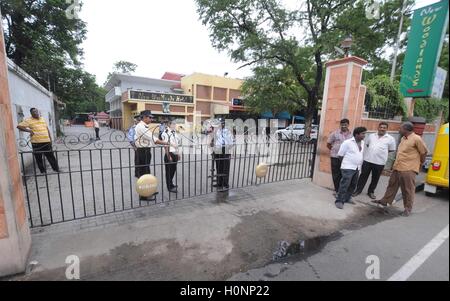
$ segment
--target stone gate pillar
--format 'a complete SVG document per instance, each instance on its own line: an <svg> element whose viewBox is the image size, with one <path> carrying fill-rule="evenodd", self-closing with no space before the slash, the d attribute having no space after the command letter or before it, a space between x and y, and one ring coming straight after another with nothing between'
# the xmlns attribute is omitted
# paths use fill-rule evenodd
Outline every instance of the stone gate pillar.
<svg viewBox="0 0 450 301"><path fill-rule="evenodd" d="M20 273L25 271L27 261L31 245L31 240L29 228L27 222L22 184L17 153L15 134L13 126L11 103L8 84L7 69L3 31L1 21L0 23L0 115L3 119L0 123L0 277L13 274Z"/></svg>
<svg viewBox="0 0 450 301"><path fill-rule="evenodd" d="M314 183L323 187L334 189L331 174L330 152L327 147L327 140L331 132L339 128L340 124L340 120L346 118L350 120L350 126L351 130L358 126L361 120L363 112L366 91L366 87L361 85L363 71L363 67L368 62L358 57L348 57L326 63L326 75L322 107L320 121L320 125L317 155L316 159L314 177L313 179Z"/></svg>

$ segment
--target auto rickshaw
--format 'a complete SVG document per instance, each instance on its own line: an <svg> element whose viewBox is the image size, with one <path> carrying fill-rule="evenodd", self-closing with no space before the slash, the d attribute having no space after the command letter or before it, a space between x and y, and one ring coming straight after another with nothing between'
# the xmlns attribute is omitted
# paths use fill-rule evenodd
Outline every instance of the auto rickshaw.
<svg viewBox="0 0 450 301"><path fill-rule="evenodd" d="M435 150L431 164L427 175L425 187L425 193L430 196L435 195L439 189L449 189L449 124L447 123L441 127L436 142Z"/></svg>

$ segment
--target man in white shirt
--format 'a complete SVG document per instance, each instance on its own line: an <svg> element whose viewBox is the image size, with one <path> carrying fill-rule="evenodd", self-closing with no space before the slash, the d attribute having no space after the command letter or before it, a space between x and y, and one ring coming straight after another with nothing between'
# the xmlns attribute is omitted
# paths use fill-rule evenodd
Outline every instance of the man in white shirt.
<svg viewBox="0 0 450 301"><path fill-rule="evenodd" d="M214 141L212 141L213 146L214 150L213 156L216 163L217 171L217 184L212 186L225 190L229 189L229 178L231 155L231 148L233 147L234 143L233 135L229 129L225 127L225 121L222 117L220 120L221 125L216 131L214 135Z"/></svg>
<svg viewBox="0 0 450 301"><path fill-rule="evenodd" d="M389 154L396 151L396 142L394 138L387 133L388 128L388 124L383 122L379 124L378 133L370 134L365 143L364 160L356 191L353 195L355 197L362 193L367 182L370 174L372 174L372 179L368 191L368 195L371 199L376 200L375 191L382 173L387 162Z"/></svg>
<svg viewBox="0 0 450 301"><path fill-rule="evenodd" d="M338 153L339 158L342 158L341 172L342 176L335 204L338 209L343 209L345 203L355 204L351 201L352 194L355 190L357 184L360 168L363 163L364 141L367 129L363 127L359 127L354 130L352 139L343 142Z"/></svg>
<svg viewBox="0 0 450 301"><path fill-rule="evenodd" d="M173 178L177 171L177 163L180 159L179 148L178 150L179 140L176 133L176 121L169 121L168 126L165 130L161 135L163 141L170 144L170 146L165 146L165 155L164 159L165 165L165 172L167 189L173 193L177 193L177 186L173 182Z"/></svg>
<svg viewBox="0 0 450 301"><path fill-rule="evenodd" d="M170 143L155 139L151 130L149 127L154 117L150 111L146 110L141 113L142 121L137 124L135 130L135 141L137 160L136 159L137 165L135 166L136 172L135 170L136 177L140 178L144 175L150 174L150 166L152 154L151 155L152 148L155 144L166 145L170 145ZM145 198L141 197L140 200L145 201L152 200Z"/></svg>

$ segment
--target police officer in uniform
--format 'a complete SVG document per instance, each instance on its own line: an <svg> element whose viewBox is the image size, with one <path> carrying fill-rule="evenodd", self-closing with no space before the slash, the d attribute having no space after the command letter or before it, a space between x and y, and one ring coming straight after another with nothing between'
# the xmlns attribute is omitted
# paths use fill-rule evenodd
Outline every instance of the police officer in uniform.
<svg viewBox="0 0 450 301"><path fill-rule="evenodd" d="M213 157L216 163L217 175L217 183L213 186L225 190L229 190L229 178L230 168L231 154L231 150L234 145L234 141L232 133L229 129L225 127L225 119L220 118L220 127L215 131L213 140L211 144L212 144L214 150Z"/></svg>

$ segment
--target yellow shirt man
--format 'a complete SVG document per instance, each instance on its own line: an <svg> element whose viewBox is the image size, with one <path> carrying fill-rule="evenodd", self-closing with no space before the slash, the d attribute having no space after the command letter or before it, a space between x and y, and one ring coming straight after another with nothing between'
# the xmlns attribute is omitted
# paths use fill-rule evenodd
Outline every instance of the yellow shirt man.
<svg viewBox="0 0 450 301"><path fill-rule="evenodd" d="M25 132L30 133L34 156L39 169L42 173L46 173L46 165L42 157L45 155L52 168L56 172L60 172L59 166L52 149L50 132L47 125L45 119L41 117L38 110L33 107L30 111L32 117L26 119L16 127L21 131Z"/></svg>
<svg viewBox="0 0 450 301"><path fill-rule="evenodd" d="M31 137L31 143L35 144L42 143L50 143L51 139L49 133L48 126L45 119L42 117L37 118L31 117L30 118L26 118L23 122L19 124L19 126L24 128L28 128L34 133Z"/></svg>

